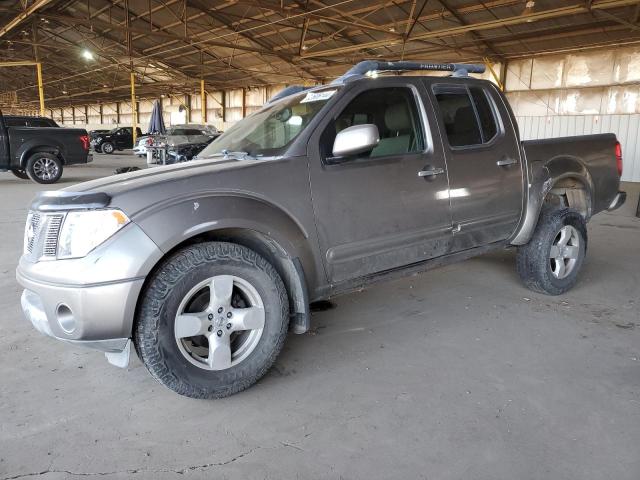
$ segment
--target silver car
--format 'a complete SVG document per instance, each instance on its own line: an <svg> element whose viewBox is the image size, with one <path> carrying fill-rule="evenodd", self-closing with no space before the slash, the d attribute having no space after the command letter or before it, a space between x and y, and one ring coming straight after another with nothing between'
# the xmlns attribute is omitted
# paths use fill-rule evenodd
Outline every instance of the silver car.
<svg viewBox="0 0 640 480"><path fill-rule="evenodd" d="M132 152L141 157L146 156L148 146L155 144L164 144L172 146L190 143L205 143L221 135L221 132L211 125L191 124L177 125L170 127L164 135L148 135L139 138Z"/></svg>

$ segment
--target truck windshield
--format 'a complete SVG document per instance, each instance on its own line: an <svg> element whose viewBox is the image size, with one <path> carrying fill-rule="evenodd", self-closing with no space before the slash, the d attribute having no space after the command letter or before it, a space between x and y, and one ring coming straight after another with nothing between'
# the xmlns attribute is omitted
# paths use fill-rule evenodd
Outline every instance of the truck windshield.
<svg viewBox="0 0 640 480"><path fill-rule="evenodd" d="M265 107L236 124L214 141L197 156L201 159L217 155L226 152L244 152L252 157L277 156L282 155L293 141L306 127L336 92L337 86L330 89L303 92L283 99Z"/></svg>

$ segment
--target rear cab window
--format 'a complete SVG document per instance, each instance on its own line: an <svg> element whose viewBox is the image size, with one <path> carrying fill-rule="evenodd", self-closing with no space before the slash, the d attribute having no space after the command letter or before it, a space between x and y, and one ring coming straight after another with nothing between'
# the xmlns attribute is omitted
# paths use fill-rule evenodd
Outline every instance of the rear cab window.
<svg viewBox="0 0 640 480"><path fill-rule="evenodd" d="M432 87L440 117L444 126L447 139L450 146L454 148L481 146L492 142L500 133L499 125L497 119L493 102L485 88L480 86L454 85L445 85L437 84Z"/></svg>

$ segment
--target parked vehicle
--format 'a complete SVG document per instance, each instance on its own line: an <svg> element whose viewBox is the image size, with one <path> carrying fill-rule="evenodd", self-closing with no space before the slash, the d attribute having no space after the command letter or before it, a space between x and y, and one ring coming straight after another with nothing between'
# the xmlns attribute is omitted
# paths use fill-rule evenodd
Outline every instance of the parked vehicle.
<svg viewBox="0 0 640 480"><path fill-rule="evenodd" d="M415 273L498 249L517 247L517 270L526 286L536 291L557 296L574 286L586 253L586 221L599 212L619 207L626 195L618 190L622 163L620 145L612 134L520 142L515 118L503 93L490 82L470 78L465 74L482 72L483 66L400 62L363 62L331 84L282 95L227 131L200 153L199 160L100 179L36 197L28 215L24 251L16 275L23 287L22 308L37 330L53 337L103 350L112 364L127 366L132 341L142 361L157 381L183 395L201 398L221 397L243 390L258 380L273 365L289 329L302 334L310 329L309 303L362 287L374 281ZM453 76L369 76L369 71L442 70L453 72Z"/></svg>
<svg viewBox="0 0 640 480"><path fill-rule="evenodd" d="M117 150L122 150L130 148L133 148L133 127L117 127L106 133L98 134L91 140L91 144L96 152L110 154ZM136 136L142 136L142 133L139 127L136 127Z"/></svg>
<svg viewBox="0 0 640 480"><path fill-rule="evenodd" d="M208 141L197 143L186 143L173 146L168 148L167 155L167 165L182 162L189 161L197 157L197 155L205 149L214 139L210 138Z"/></svg>
<svg viewBox="0 0 640 480"><path fill-rule="evenodd" d="M59 127L59 125L52 119L46 117L32 116L4 115L5 126L10 127L16 127L20 126L27 127Z"/></svg>
<svg viewBox="0 0 640 480"><path fill-rule="evenodd" d="M106 129L95 129L97 130L92 130L88 132L91 141L92 141L99 135L105 134L111 131L112 130Z"/></svg>
<svg viewBox="0 0 640 480"><path fill-rule="evenodd" d="M177 125L168 129L165 135L156 135L142 136L137 141L137 145L133 148L133 153L141 157L146 156L147 151L147 147L157 144L163 144L171 147L184 144L197 144L208 143L222 134L214 126L193 124L191 125Z"/></svg>
<svg viewBox="0 0 640 480"><path fill-rule="evenodd" d="M23 179L29 178L37 183L48 184L57 182L61 177L65 166L69 165L87 163L92 161L92 157L89 151L89 140L86 130L82 129L53 127L49 126L43 127L37 126L35 121L32 126L12 126L5 123L5 118L0 111L0 171L10 171L17 177ZM15 123L16 117L8 117L11 123Z"/></svg>

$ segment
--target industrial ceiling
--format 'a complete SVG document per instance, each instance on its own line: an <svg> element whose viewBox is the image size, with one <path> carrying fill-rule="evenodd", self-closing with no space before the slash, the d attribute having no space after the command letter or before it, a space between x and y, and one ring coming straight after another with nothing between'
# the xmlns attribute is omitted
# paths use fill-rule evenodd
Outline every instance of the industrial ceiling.
<svg viewBox="0 0 640 480"><path fill-rule="evenodd" d="M491 0L471 2L466 0L305 0L241 0L219 1L193 0L0 0L0 62L41 62L47 107L118 100L129 97L131 71L135 74L136 90L140 96L195 91L201 78L212 90L273 84L314 83L327 82L359 60L373 58L396 59L425 59L437 61L484 61L503 62L514 58L640 42L640 1L621 0L528 0ZM16 97L22 105L38 104L36 69L30 65L0 67L0 98Z"/></svg>

